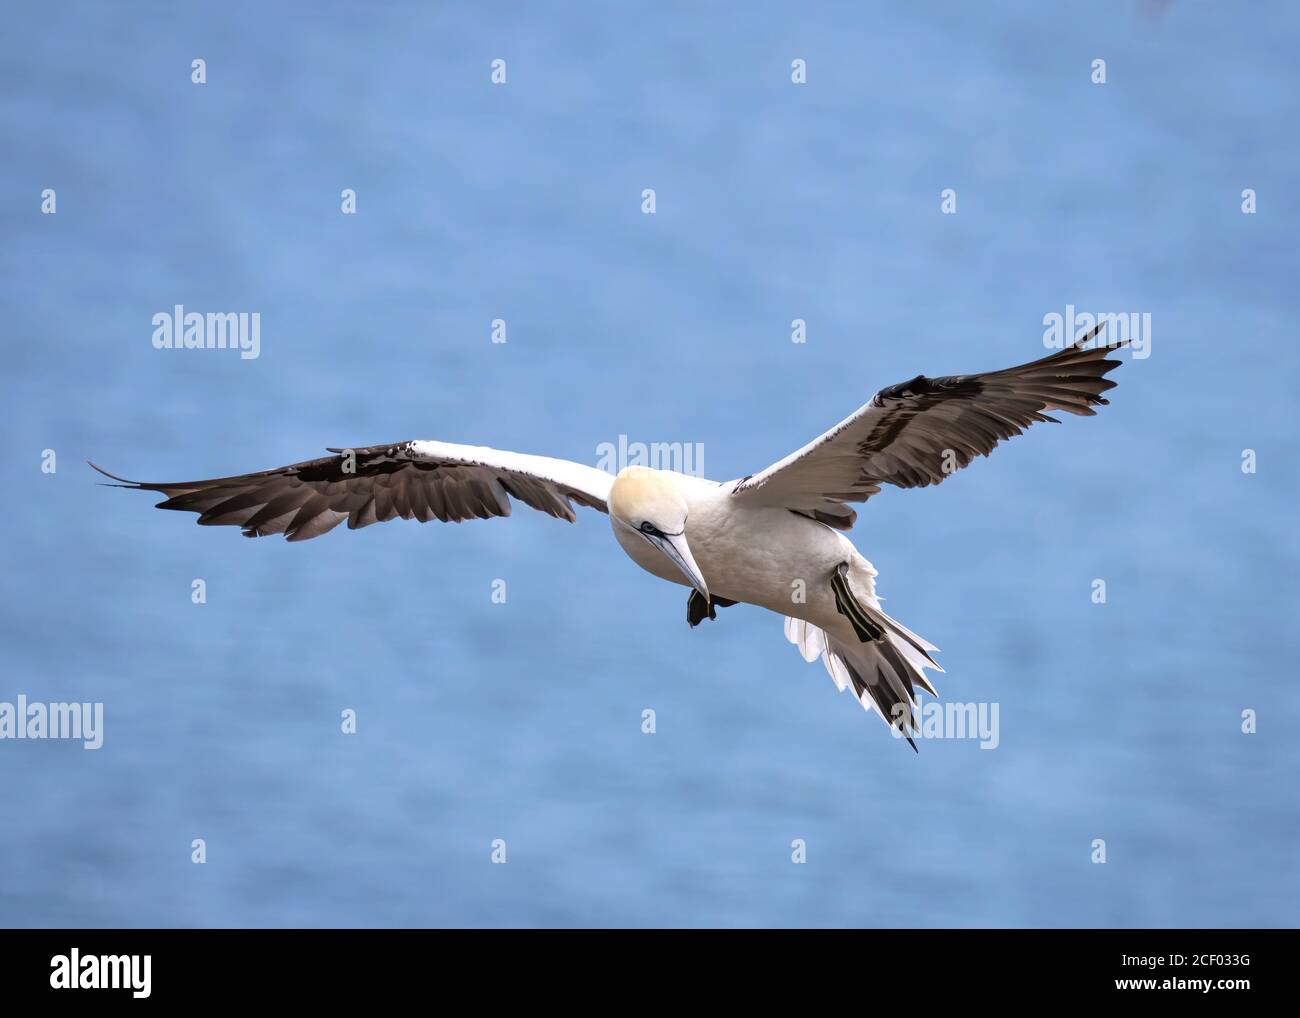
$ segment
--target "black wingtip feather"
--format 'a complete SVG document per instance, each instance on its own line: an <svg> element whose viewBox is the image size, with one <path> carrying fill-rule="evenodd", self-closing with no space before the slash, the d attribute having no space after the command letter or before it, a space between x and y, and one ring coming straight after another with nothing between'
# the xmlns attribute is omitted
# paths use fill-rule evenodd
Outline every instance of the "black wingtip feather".
<svg viewBox="0 0 1300 1018"><path fill-rule="evenodd" d="M97 482L104 486L109 486L120 487L135 490L142 490L145 486L138 482L114 475L95 464L88 459L84 461L94 470L104 476L111 478L112 480L121 483L111 484L106 484L103 482Z"/></svg>

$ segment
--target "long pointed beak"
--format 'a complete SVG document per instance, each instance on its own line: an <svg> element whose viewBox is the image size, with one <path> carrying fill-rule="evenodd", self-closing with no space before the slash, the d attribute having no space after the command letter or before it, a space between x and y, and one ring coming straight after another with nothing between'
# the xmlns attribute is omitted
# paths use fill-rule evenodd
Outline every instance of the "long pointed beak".
<svg viewBox="0 0 1300 1018"><path fill-rule="evenodd" d="M683 534L656 536L648 538L654 545L662 550L667 557L677 566L695 589L708 601L710 596L707 586L690 550Z"/></svg>

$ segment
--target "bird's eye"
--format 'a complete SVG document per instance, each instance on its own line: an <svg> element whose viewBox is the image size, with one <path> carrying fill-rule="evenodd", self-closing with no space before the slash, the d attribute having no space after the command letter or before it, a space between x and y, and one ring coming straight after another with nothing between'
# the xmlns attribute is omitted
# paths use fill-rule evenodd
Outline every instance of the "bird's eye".
<svg viewBox="0 0 1300 1018"><path fill-rule="evenodd" d="M658 528L648 521L644 521L639 528L643 533L653 536L662 536Z"/></svg>

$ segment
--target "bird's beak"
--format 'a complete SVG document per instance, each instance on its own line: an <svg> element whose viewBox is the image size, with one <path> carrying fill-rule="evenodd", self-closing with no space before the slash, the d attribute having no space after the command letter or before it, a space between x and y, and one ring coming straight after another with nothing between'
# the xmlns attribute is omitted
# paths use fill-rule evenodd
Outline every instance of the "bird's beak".
<svg viewBox="0 0 1300 1018"><path fill-rule="evenodd" d="M707 586L688 546L684 533L673 535L654 536L647 538L666 555L681 571L695 589L708 601L710 596Z"/></svg>

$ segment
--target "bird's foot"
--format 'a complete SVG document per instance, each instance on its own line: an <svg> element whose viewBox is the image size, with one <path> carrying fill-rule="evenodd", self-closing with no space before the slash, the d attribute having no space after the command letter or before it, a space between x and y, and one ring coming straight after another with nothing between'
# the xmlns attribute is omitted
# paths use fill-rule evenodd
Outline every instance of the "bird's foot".
<svg viewBox="0 0 1300 1018"><path fill-rule="evenodd" d="M696 590L692 590L688 599L687 612L687 622L693 628L706 618L716 620L716 607L730 607L738 602L722 597L712 597L706 602L704 597Z"/></svg>

